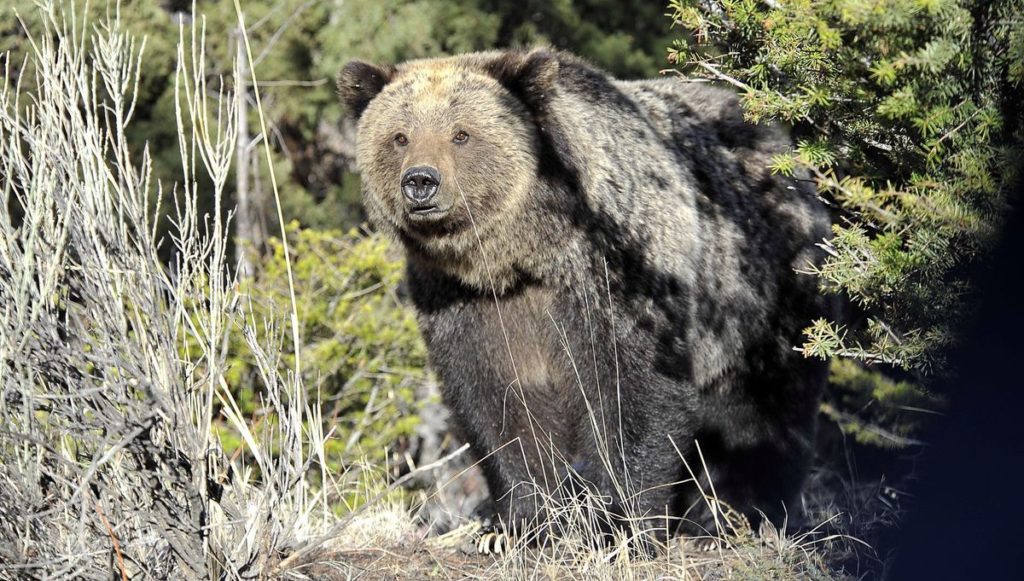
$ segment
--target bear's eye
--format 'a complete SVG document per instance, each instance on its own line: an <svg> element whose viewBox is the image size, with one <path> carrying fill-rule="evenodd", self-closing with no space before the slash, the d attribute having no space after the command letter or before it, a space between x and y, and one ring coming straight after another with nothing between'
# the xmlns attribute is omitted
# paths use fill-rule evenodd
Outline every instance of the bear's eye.
<svg viewBox="0 0 1024 581"><path fill-rule="evenodd" d="M408 138L403 134L400 133L395 136L394 140L396 144L400 146L404 146L408 144Z"/></svg>
<svg viewBox="0 0 1024 581"><path fill-rule="evenodd" d="M456 133L453 139L454 142L459 144L466 143L469 138L469 134L464 131L460 131Z"/></svg>

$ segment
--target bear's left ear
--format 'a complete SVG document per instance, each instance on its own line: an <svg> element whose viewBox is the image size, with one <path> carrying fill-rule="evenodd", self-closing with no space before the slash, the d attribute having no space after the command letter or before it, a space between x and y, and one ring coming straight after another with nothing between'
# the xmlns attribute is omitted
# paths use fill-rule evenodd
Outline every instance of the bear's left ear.
<svg viewBox="0 0 1024 581"><path fill-rule="evenodd" d="M337 78L337 88L342 102L356 118L360 117L368 105L393 78L397 70L392 66L378 66L359 60L354 60L347 63L340 71Z"/></svg>
<svg viewBox="0 0 1024 581"><path fill-rule="evenodd" d="M560 65L557 53L547 49L537 49L530 51L507 51L484 64L486 72L501 83L508 91L520 99L530 108L536 110L543 107L555 87L557 81Z"/></svg>

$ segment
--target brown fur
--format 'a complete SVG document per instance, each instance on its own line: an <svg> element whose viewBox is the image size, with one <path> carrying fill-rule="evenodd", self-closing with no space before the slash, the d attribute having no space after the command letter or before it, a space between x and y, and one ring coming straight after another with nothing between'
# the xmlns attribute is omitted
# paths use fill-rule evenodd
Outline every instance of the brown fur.
<svg viewBox="0 0 1024 581"><path fill-rule="evenodd" d="M529 486L551 490L569 470L606 500L610 514L659 515L705 519L688 512L695 490L676 484L687 477L679 451L693 467L702 465L693 442L699 441L719 495L756 522L762 511L777 522L799 488L809 455L825 367L794 352L802 327L827 311L813 278L794 273L821 258L813 244L828 234L828 220L820 203L803 184L768 172L768 160L788 146L786 136L775 128L745 124L734 93L663 79L621 83L565 53L543 51L482 53L405 63L393 68L350 62L338 78L342 98L360 118L358 155L370 221L402 243L409 257L409 286L431 355L456 422L479 455L501 517L517 526L543 519ZM399 184L406 169L427 164L442 176L436 202L447 211L428 218L412 214ZM623 494L622 482L633 482L643 492ZM452 141L460 130L470 134L466 144ZM395 144L398 133L408 137L408 145Z"/></svg>
<svg viewBox="0 0 1024 581"><path fill-rule="evenodd" d="M366 208L371 220L396 237L407 238L413 247L436 261L439 267L482 291L493 286L501 293L516 281L515 268L525 266L531 270L546 259L544 248L553 245L525 242L509 245L523 229L523 221L535 220L527 211L532 177L537 172L538 143L525 108L503 91L497 80L465 62L448 59L418 61L400 67L373 102L373 110L361 119L358 152L363 179L368 191L393 191L394 195L367 197ZM394 184L397 177L410 167L427 164L438 169L443 177L438 201L452 208L452 215L441 231L408 229ZM393 145L394 136L400 132L408 136L409 144L403 151ZM471 136L465 145L452 144L452 137L461 129Z"/></svg>

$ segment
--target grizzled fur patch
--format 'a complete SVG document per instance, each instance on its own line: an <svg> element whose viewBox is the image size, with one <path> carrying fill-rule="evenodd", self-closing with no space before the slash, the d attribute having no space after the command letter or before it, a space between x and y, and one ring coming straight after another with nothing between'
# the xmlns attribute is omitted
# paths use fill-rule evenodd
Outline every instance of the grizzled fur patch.
<svg viewBox="0 0 1024 581"><path fill-rule="evenodd" d="M534 526L547 518L535 493L586 487L598 493L613 517L646 517L663 525L666 514L690 522L705 523L709 516L685 465L700 471L699 447L715 489L720 498L756 523L762 515L779 522L792 506L810 459L818 399L825 380L825 366L794 351L809 320L828 314L813 277L795 272L821 259L814 243L828 235L827 212L805 185L767 171L771 156L788 148L788 137L776 127L745 124L737 97L724 89L672 79L621 82L566 53L539 50L478 53L381 67L359 62L348 63L339 76L340 97L360 120L358 154L367 212L375 226L403 244L408 258L408 282L430 353L458 428L481 459L498 518L514 529ZM433 176L423 185L414 175Z"/></svg>

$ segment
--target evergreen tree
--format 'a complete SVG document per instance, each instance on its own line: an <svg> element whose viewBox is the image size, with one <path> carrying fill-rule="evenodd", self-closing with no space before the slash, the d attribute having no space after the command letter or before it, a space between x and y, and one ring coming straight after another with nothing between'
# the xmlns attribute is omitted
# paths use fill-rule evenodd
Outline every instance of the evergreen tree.
<svg viewBox="0 0 1024 581"><path fill-rule="evenodd" d="M1021 97L1024 81L1024 2L1017 0L841 0L834 1L671 0L670 9L673 21L690 35L672 46L668 57L693 74L732 84L742 90L746 116L754 122L781 121L792 125L799 144L791 154L775 158L773 171L813 178L822 197L834 205L836 218L825 264L815 270L827 291L845 294L865 315L864 325L817 320L806 331L805 353L820 357L843 356L890 364L919 375L941 368L942 354L963 314L969 289L964 268L989 247L999 226L1021 154L1022 120Z"/></svg>

